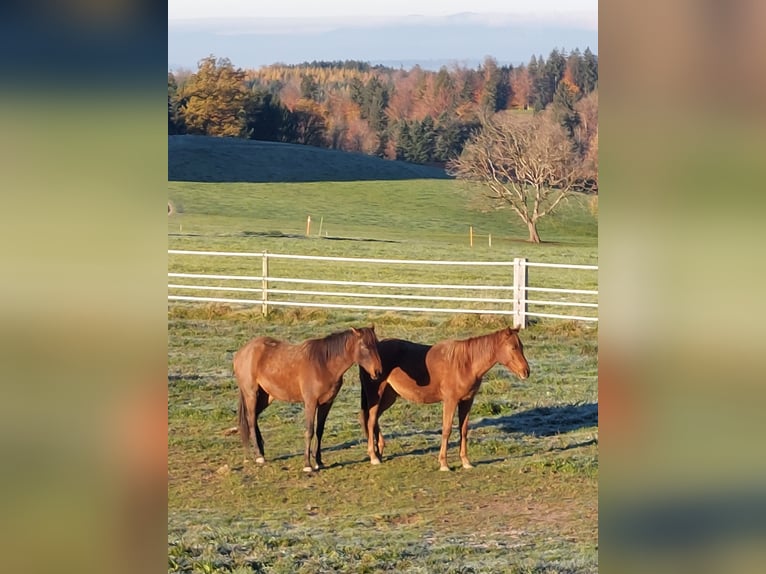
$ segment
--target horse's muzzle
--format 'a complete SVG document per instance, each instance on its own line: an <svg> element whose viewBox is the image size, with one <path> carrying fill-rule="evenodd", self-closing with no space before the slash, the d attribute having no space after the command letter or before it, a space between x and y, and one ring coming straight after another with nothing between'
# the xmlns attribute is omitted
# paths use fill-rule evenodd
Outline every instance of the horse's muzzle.
<svg viewBox="0 0 766 574"><path fill-rule="evenodd" d="M530 373L530 369L528 365L524 365L523 367L519 368L518 366L506 365L508 369L522 380L528 379Z"/></svg>

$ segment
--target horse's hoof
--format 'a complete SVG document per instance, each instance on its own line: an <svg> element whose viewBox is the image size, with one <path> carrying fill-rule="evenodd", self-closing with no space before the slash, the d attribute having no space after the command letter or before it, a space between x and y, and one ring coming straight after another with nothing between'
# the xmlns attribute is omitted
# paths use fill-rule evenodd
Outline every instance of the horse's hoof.
<svg viewBox="0 0 766 574"><path fill-rule="evenodd" d="M439 470L445 472L450 472L451 470L449 466L443 465L442 465Z"/></svg>
<svg viewBox="0 0 766 574"><path fill-rule="evenodd" d="M470 463L468 462L463 462L462 467L465 469L471 469L475 467Z"/></svg>
<svg viewBox="0 0 766 574"><path fill-rule="evenodd" d="M262 457L259 457L255 458L255 462L258 464L263 464L266 462L264 457L260 456Z"/></svg>
<svg viewBox="0 0 766 574"><path fill-rule="evenodd" d="M306 473L311 473L315 470L310 466L306 466L301 470Z"/></svg>
<svg viewBox="0 0 766 574"><path fill-rule="evenodd" d="M370 460L372 466L373 465L380 465L381 463L380 459L374 458Z"/></svg>

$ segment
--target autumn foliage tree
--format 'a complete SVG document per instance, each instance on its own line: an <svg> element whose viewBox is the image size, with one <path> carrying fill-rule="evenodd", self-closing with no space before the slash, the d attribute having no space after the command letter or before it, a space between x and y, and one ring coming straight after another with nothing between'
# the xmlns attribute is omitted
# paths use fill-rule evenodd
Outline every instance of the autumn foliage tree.
<svg viewBox="0 0 766 574"><path fill-rule="evenodd" d="M448 164L448 171L460 179L479 184L490 199L501 205L509 207L527 225L530 242L541 243L537 227L539 220L553 212L572 191L581 187L583 179L582 162L564 128L548 112L533 115L509 113L503 113L486 120L482 129L467 142L460 157L453 160Z"/></svg>
<svg viewBox="0 0 766 574"><path fill-rule="evenodd" d="M568 53L554 49L546 59L541 55L532 57L526 66L501 65L490 55L475 69L456 64L432 72L416 65L407 70L355 61L309 62L293 65L275 64L245 71L234 67L228 59L203 58L195 73L183 69L168 74L168 133L228 136L314 145L422 163L443 163L461 153L468 136L478 128L482 118L510 109L554 110L582 157L589 157L591 166L596 166L597 126L593 120L597 100L591 97L598 84L598 57L589 50Z"/></svg>
<svg viewBox="0 0 766 574"><path fill-rule="evenodd" d="M200 60L198 71L190 76L183 88L183 97L185 101L184 118L187 132L193 134L240 137L245 135L246 103L248 96L244 83L244 72L236 67L226 58L217 59L212 56Z"/></svg>

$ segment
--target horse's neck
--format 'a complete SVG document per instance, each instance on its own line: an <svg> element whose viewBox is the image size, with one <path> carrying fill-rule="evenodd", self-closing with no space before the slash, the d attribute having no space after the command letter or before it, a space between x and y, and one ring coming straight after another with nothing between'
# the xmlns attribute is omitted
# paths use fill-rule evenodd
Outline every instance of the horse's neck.
<svg viewBox="0 0 766 574"><path fill-rule="evenodd" d="M342 375L352 366L353 362L352 353L347 349L345 353L335 355L328 358L325 364L325 368L334 378L338 378Z"/></svg>
<svg viewBox="0 0 766 574"><path fill-rule="evenodd" d="M471 365L474 377L479 378L483 377L497 362L497 338L494 334L490 334L479 337L475 340L474 347L475 352Z"/></svg>

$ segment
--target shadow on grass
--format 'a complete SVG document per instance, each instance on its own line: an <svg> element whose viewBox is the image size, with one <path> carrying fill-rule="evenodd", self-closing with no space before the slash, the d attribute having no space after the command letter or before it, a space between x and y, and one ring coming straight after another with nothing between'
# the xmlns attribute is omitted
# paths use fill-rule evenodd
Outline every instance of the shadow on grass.
<svg viewBox="0 0 766 574"><path fill-rule="evenodd" d="M518 432L537 437L551 436L598 425L598 403L583 403L548 407L538 407L510 415L494 417L484 417L469 424L469 430L487 427L496 427L507 433ZM383 460L392 460L397 458L430 455L437 455L440 449L440 440L441 430L414 430L386 432L384 425L382 431L387 442L415 436L433 436L433 444L398 453L384 453ZM333 445L323 446L322 453L339 451L357 447L363 449L363 455L360 459L329 463L323 469L339 468L369 462L366 452L366 440L361 433L359 439L349 440ZM303 452L292 452L266 458L272 463L303 457ZM596 438L549 450L564 451L598 443ZM497 463L503 461L504 457L472 461L475 466ZM449 448L456 448L459 444L459 435L453 428Z"/></svg>
<svg viewBox="0 0 766 574"><path fill-rule="evenodd" d="M598 425L598 403L584 403L547 407L538 407L510 415L495 417L485 417L471 424L471 428L497 427L504 432L510 433L519 432L534 436L551 436Z"/></svg>
<svg viewBox="0 0 766 574"><path fill-rule="evenodd" d="M173 135L168 137L168 181L175 181L230 183L237 182L268 183L357 181L375 180L451 179L443 168L390 160L368 155L303 145L234 138L190 135Z"/></svg>

